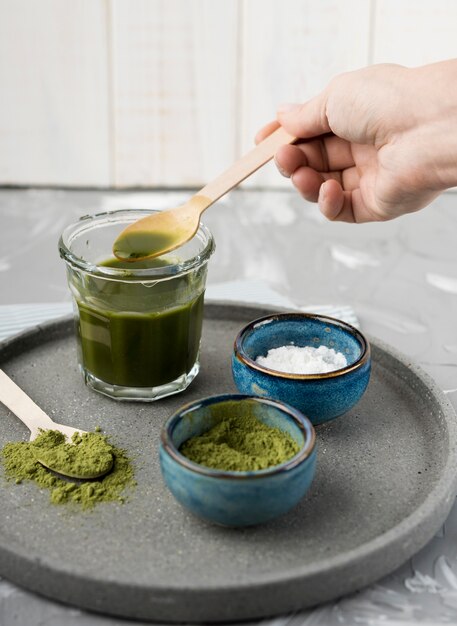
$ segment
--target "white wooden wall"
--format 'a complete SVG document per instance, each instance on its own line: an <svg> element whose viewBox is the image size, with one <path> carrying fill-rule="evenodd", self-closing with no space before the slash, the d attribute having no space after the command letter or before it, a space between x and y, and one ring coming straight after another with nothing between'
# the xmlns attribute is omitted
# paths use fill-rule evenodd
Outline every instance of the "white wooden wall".
<svg viewBox="0 0 457 626"><path fill-rule="evenodd" d="M205 183L251 146L256 130L275 115L276 106L283 101L300 101L316 93L336 73L378 62L395 62L414 65L457 56L457 0L0 0L0 184L94 186L191 186ZM288 183L269 165L251 178L247 185L281 186Z"/></svg>

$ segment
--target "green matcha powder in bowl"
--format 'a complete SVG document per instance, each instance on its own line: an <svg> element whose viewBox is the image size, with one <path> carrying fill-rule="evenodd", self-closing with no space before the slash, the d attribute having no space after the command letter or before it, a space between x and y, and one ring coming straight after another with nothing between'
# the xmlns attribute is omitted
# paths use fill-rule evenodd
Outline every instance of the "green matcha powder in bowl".
<svg viewBox="0 0 457 626"><path fill-rule="evenodd" d="M255 471L281 464L299 452L299 446L292 436L286 432L263 423L251 414L246 415L241 418L236 414L225 417L208 431L198 436L193 437L183 443L180 449L182 454L192 461L210 468L228 471Z"/></svg>
<svg viewBox="0 0 457 626"><path fill-rule="evenodd" d="M316 442L315 431L307 418L294 408L268 398L235 394L224 394L200 399L180 409L163 425L159 450L162 475L167 486L178 502L200 517L210 522L227 526L247 526L266 522L285 513L298 503L308 490L314 477L316 462Z"/></svg>

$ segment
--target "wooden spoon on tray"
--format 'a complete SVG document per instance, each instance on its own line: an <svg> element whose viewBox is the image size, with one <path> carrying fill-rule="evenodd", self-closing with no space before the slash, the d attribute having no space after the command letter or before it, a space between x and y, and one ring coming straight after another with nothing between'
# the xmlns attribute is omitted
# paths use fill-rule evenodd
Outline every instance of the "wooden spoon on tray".
<svg viewBox="0 0 457 626"><path fill-rule="evenodd" d="M151 258L164 254L182 245L194 236L198 229L201 215L205 210L220 198L267 162L272 159L278 148L283 145L294 143L296 139L280 127L232 165L215 179L200 190L183 205L172 209L156 213L141 219L125 228L116 239L113 246L113 254L121 260L134 262Z"/></svg>
<svg viewBox="0 0 457 626"><path fill-rule="evenodd" d="M30 438L31 442L39 435L42 430L52 430L61 432L70 440L75 433L84 434L86 431L81 430L54 422L41 408L36 405L33 401L4 371L0 369L0 401L27 426L31 433ZM55 469L44 460L40 458L36 458L40 463L49 469L70 478L83 479L90 479L97 478L107 473L111 468L113 464L113 457L109 463L109 457L107 457L97 470L92 470L84 475L72 473L68 471L63 472L61 468Z"/></svg>

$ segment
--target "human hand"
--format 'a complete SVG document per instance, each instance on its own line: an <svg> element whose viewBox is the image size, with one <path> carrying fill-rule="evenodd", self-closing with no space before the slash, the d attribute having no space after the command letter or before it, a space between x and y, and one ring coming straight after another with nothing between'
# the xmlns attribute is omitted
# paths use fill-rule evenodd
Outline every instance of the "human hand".
<svg viewBox="0 0 457 626"><path fill-rule="evenodd" d="M257 143L281 125L290 133L301 139L299 144L280 147L274 160L282 174L289 177L305 199L319 203L320 210L328 219L357 223L388 220L423 208L445 189L457 183L457 60L411 69L396 65L378 65L336 76L319 95L301 105L286 105L278 110L278 120L267 125L256 136Z"/></svg>

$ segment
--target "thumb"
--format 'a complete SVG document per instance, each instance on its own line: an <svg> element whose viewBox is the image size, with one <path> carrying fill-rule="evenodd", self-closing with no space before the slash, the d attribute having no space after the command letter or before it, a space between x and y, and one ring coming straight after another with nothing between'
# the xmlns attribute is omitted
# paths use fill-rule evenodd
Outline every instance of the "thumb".
<svg viewBox="0 0 457 626"><path fill-rule="evenodd" d="M311 138L329 132L330 128L326 113L327 96L325 92L324 92L302 104L283 104L278 107L277 114L277 119L287 132L298 138Z"/></svg>

